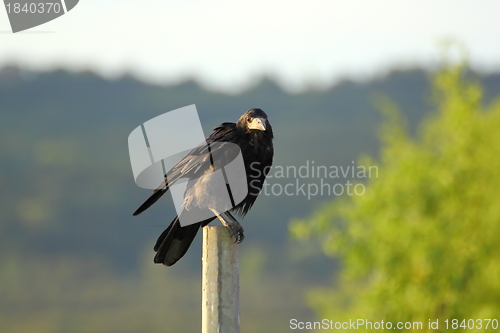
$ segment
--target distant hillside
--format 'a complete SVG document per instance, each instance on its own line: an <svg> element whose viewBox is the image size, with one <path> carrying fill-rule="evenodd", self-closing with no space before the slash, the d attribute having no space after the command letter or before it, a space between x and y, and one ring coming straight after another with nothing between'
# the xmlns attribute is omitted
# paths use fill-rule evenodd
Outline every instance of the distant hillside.
<svg viewBox="0 0 500 333"><path fill-rule="evenodd" d="M259 106L268 113L275 132L276 157L274 165L304 165L308 159L319 165L349 165L362 153L376 155L378 146L376 134L381 114L374 108L374 95L384 94L399 103L413 129L432 106L421 101L432 99L428 86L429 73L420 70L396 71L367 83L344 81L324 91L311 91L293 95L285 93L275 82L265 80L249 90L237 95L208 92L192 81L173 86L151 86L127 76L110 82L90 73L74 74L62 71L35 73L13 67L0 69L1 137L0 151L2 188L10 190L2 192L3 226L28 246L34 246L39 251L68 249L69 245L76 251L105 251L105 255L116 256L116 260L129 262L130 255L139 250L161 227L144 227L145 219L156 225L167 224L163 215L173 210L158 207L141 221L130 216L131 211L149 193L134 186L128 158L127 139L129 132L142 122L167 111L191 104L196 104L206 133L223 121L235 121L246 109ZM307 214L316 204L328 198L278 197L269 196L258 200L256 208L247 218L246 226L251 240L282 243L286 238L286 224L291 216ZM500 74L482 77L488 97L500 94ZM111 250L107 245L109 234L123 228L124 222L130 229L119 237ZM67 244L63 239L76 231L81 236ZM130 252L130 243L138 248ZM19 225L26 227L21 235ZM30 212L21 212L31 206Z"/></svg>
<svg viewBox="0 0 500 333"><path fill-rule="evenodd" d="M266 79L247 91L237 95L210 92L191 81L171 86L152 86L128 77L110 81L90 73L74 74L62 71L36 73L13 67L4 67L0 72L0 206L2 212L0 226L0 250L10 254L15 265L32 256L49 259L62 255L84 262L90 258L101 258L110 271L138 275L146 264L152 264L154 240L175 215L169 198L139 217L132 217L132 212L150 193L134 185L128 154L127 141L129 133L141 123L160 114L190 104L196 104L206 135L221 122L234 121L250 107L261 107L268 113L275 135L275 165L300 167L308 162L326 166L349 166L362 154L377 155L378 146L377 133L381 117L374 105L374 96L384 93L399 104L413 130L432 106L429 88L429 73L421 70L397 71L365 83L344 81L326 90L287 94L276 83ZM290 251L295 245L288 242L287 224L290 218L307 214L320 203L333 197L323 196L305 197L298 192L291 196L261 196L251 212L243 221L246 237L241 251L248 250L264 268L263 274L272 275L288 274L306 283L319 283L329 277L330 268L325 268L321 258L295 262ZM500 73L479 78L485 86L488 100L500 94ZM179 263L180 269L196 270L199 265L199 240L197 246ZM270 179L269 184L286 184L296 179ZM144 264L145 256L151 261Z"/></svg>

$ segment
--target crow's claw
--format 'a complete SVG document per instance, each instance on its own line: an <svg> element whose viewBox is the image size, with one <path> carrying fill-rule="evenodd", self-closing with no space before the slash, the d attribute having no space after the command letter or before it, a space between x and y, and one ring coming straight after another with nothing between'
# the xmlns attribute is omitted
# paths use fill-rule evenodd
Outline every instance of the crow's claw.
<svg viewBox="0 0 500 333"><path fill-rule="evenodd" d="M245 238L244 234L244 230L240 223L228 212L225 212L226 216L232 221L231 223L226 220L223 216L218 214L214 211L214 213L221 222L228 230L230 234L230 236L235 238L234 244L240 244L243 240Z"/></svg>

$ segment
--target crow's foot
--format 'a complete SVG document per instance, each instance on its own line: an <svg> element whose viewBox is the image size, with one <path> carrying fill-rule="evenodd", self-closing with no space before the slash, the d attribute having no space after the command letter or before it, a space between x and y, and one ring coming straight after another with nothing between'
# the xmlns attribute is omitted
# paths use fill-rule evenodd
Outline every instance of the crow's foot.
<svg viewBox="0 0 500 333"><path fill-rule="evenodd" d="M228 212L224 212L231 222L229 222L221 215L217 214L216 212L212 210L213 212L221 222L228 230L230 234L230 236L235 238L235 239L234 243L238 244L242 242L244 238L244 230L240 223Z"/></svg>

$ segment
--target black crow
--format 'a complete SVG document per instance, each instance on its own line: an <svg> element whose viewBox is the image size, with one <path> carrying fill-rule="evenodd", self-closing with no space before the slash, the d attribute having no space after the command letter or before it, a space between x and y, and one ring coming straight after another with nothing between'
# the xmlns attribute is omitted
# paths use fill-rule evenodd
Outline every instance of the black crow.
<svg viewBox="0 0 500 333"><path fill-rule="evenodd" d="M223 123L207 138L206 142L192 150L165 175L165 180L141 206L134 212L134 216L139 214L148 208L169 190L169 186L179 179L188 178L188 184L184 194L183 209L180 213L181 217L196 209L208 209L213 212L210 217L196 223L182 226L177 215L169 226L159 237L154 247L155 253L154 262L170 266L176 263L185 254L200 228L205 226L217 217L229 230L239 244L244 238L243 229L231 212L244 216L252 206L261 190L272 163L274 153L272 128L264 111L258 108L253 108L242 115L236 123ZM246 188L248 192L242 201L231 208L219 214L221 210L217 209L218 199L213 194L210 174L215 171L213 158L219 150L225 156L231 149L222 148L226 142L236 144L240 148L246 175ZM226 221L225 215L231 222Z"/></svg>

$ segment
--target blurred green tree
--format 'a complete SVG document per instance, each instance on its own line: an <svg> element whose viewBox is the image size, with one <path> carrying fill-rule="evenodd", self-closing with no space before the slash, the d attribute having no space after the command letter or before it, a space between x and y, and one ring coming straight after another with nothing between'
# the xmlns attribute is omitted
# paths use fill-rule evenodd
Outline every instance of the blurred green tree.
<svg viewBox="0 0 500 333"><path fill-rule="evenodd" d="M342 199L324 206L306 219L292 221L290 228L293 235L300 239L319 238L327 255L340 259L343 271L335 279L333 288L311 290L307 297L318 317L340 322L361 318L373 322L423 322L422 328L406 330L442 332L457 328L463 330L463 324L468 325L468 332L481 331L493 331L494 322L490 322L488 330L484 319L500 318L500 99L485 108L482 104L482 87L467 75L467 62L458 63L447 62L433 80L437 110L424 121L416 138L410 137L395 105L386 99L381 108L386 117L381 133L383 144L379 163L367 158L361 158L362 165L378 165L379 177L368 180L365 194ZM428 329L429 318L432 322L439 320L439 329ZM372 331L368 328L361 326L358 331ZM401 331L393 326L391 331Z"/></svg>

